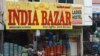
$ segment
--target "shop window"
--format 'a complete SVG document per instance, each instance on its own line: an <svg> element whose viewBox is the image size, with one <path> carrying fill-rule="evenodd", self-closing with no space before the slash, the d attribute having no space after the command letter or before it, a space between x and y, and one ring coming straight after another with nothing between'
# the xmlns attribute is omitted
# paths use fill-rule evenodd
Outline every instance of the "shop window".
<svg viewBox="0 0 100 56"><path fill-rule="evenodd" d="M98 22L97 23L97 27L100 27L100 21Z"/></svg>
<svg viewBox="0 0 100 56"><path fill-rule="evenodd" d="M33 2L31 1L39 2L41 0L28 0L28 1Z"/></svg>
<svg viewBox="0 0 100 56"><path fill-rule="evenodd" d="M73 3L73 0L67 0L67 3Z"/></svg>
<svg viewBox="0 0 100 56"><path fill-rule="evenodd" d="M100 13L93 13L93 20L96 21L100 21Z"/></svg>
<svg viewBox="0 0 100 56"><path fill-rule="evenodd" d="M66 0L59 0L59 3L66 3Z"/></svg>
<svg viewBox="0 0 100 56"><path fill-rule="evenodd" d="M15 43L23 46L28 44L29 42L27 34L27 32L24 32L20 31L22 32L18 31L9 31L5 30L4 33L4 42Z"/></svg>
<svg viewBox="0 0 100 56"><path fill-rule="evenodd" d="M35 0L33 1L39 2L41 0Z"/></svg>
<svg viewBox="0 0 100 56"><path fill-rule="evenodd" d="M31 2L33 1L31 0L27 0Z"/></svg>
<svg viewBox="0 0 100 56"><path fill-rule="evenodd" d="M57 2L62 3L73 3L73 0L60 0Z"/></svg>

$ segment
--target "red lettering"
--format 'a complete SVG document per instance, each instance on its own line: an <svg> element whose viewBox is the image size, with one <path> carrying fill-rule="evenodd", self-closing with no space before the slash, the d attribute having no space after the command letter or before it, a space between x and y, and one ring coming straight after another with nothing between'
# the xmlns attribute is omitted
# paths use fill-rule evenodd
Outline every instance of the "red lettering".
<svg viewBox="0 0 100 56"><path fill-rule="evenodd" d="M27 11L25 10L18 10L18 13L20 13L21 21L20 25L26 25L28 20L28 18Z"/></svg>
<svg viewBox="0 0 100 56"><path fill-rule="evenodd" d="M32 11L30 10L28 10L28 15L29 21L28 25L32 25L31 20L31 15Z"/></svg>
<svg viewBox="0 0 100 56"><path fill-rule="evenodd" d="M59 11L58 13L58 11L54 11L54 14L55 20L53 24L54 25L60 25L59 21L58 21ZM57 24L57 20L58 22Z"/></svg>
<svg viewBox="0 0 100 56"><path fill-rule="evenodd" d="M37 14L36 9L34 15L33 24L35 25L39 25ZM35 24L35 23L36 23L37 24Z"/></svg>
<svg viewBox="0 0 100 56"><path fill-rule="evenodd" d="M42 25L71 25L71 21L70 20L71 16L70 12L60 11L62 12L56 11L54 11L54 15L53 16L52 11L49 11L48 15L46 11L42 11Z"/></svg>
<svg viewBox="0 0 100 56"><path fill-rule="evenodd" d="M71 16L70 12L65 12L66 18L66 23L67 25L71 25L71 21L70 20Z"/></svg>
<svg viewBox="0 0 100 56"><path fill-rule="evenodd" d="M52 12L50 11L48 23L49 26L51 21L51 25L53 25L53 21Z"/></svg>
<svg viewBox="0 0 100 56"><path fill-rule="evenodd" d="M45 11L41 11L42 13L42 25L46 25L47 23L47 12Z"/></svg>
<svg viewBox="0 0 100 56"><path fill-rule="evenodd" d="M64 15L62 10L61 12L60 23L62 25L66 24L64 22Z"/></svg>
<svg viewBox="0 0 100 56"><path fill-rule="evenodd" d="M16 10L8 10L9 15L8 19L9 17L8 25L16 25L15 20L19 25L20 20L19 22L19 14L17 14Z"/></svg>
<svg viewBox="0 0 100 56"><path fill-rule="evenodd" d="M31 10L8 10L9 14L9 20L8 25L18 25L16 24L21 25L28 25L26 24L31 25L39 25L37 13L36 11L34 12L33 21L31 16L32 12Z"/></svg>

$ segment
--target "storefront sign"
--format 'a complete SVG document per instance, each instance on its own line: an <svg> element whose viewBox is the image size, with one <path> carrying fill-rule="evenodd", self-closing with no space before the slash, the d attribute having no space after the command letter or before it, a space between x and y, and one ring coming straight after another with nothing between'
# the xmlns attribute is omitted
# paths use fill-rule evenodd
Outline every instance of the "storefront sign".
<svg viewBox="0 0 100 56"><path fill-rule="evenodd" d="M67 4L52 4L44 3L28 2L7 2L6 5L6 13L7 11L6 16L7 14L6 19L6 29L72 29L72 20L71 22L72 16L72 10L71 5Z"/></svg>
<svg viewBox="0 0 100 56"><path fill-rule="evenodd" d="M82 6L73 6L72 16L73 15L72 17L74 26L75 25L82 25Z"/></svg>

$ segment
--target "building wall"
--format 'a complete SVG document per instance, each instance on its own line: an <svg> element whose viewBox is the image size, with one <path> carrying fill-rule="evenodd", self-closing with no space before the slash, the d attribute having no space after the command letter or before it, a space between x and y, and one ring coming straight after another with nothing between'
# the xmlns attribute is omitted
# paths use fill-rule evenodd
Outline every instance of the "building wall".
<svg viewBox="0 0 100 56"><path fill-rule="evenodd" d="M83 25L88 26L92 25L92 21L90 17L92 17L92 0L74 0L74 4L79 4L85 6L83 7ZM91 16L89 17L89 16Z"/></svg>
<svg viewBox="0 0 100 56"><path fill-rule="evenodd" d="M4 28L5 27L1 24L3 20L3 0L0 0L0 23L1 21L0 26L0 56L2 56L2 51L3 53L2 49L3 45L3 33L2 35L3 31L2 31Z"/></svg>
<svg viewBox="0 0 100 56"><path fill-rule="evenodd" d="M93 5L93 12L96 12L94 13L99 12L100 12L100 0L92 0L93 2L92 1Z"/></svg>
<svg viewBox="0 0 100 56"><path fill-rule="evenodd" d="M29 0L21 0L19 1L23 1L27 2Z"/></svg>
<svg viewBox="0 0 100 56"><path fill-rule="evenodd" d="M83 5L84 4L84 0L74 0L74 4L78 4Z"/></svg>
<svg viewBox="0 0 100 56"><path fill-rule="evenodd" d="M100 0L92 0L94 4L95 3L99 3L100 5Z"/></svg>
<svg viewBox="0 0 100 56"><path fill-rule="evenodd" d="M3 18L3 0L0 0L0 23L1 21L0 26L0 30L3 30L4 28L2 24Z"/></svg>
<svg viewBox="0 0 100 56"><path fill-rule="evenodd" d="M91 20L92 16L92 0L84 0L84 5L83 3L84 7L84 12L83 17L84 15L84 25L87 26L91 26L92 24L92 18Z"/></svg>
<svg viewBox="0 0 100 56"><path fill-rule="evenodd" d="M57 3L59 1L55 0L42 0L39 2L43 2L52 3Z"/></svg>

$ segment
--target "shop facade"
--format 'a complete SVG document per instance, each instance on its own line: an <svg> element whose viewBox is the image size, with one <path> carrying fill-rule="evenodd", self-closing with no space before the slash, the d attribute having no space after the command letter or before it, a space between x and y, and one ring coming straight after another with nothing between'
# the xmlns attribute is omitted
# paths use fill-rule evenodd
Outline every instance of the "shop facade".
<svg viewBox="0 0 100 56"><path fill-rule="evenodd" d="M10 55L17 55L19 53L20 56L21 54L21 52L20 51L27 45L31 44L35 49L39 49L40 48L41 50L42 46L44 48L45 46L45 51L47 51L47 54L49 52L53 53L52 52L56 53L57 52L55 51L60 51L58 52L60 54L72 56L83 56L83 25L87 25L86 24L88 25L86 22L90 23L88 24L91 25L91 20L85 21L84 18L81 18L81 21L74 21L75 23L75 25L74 25L72 30L37 30L39 31L35 30L31 30L27 31L28 30L18 31L5 31L4 34L4 47L5 45L4 49L4 53L8 53L3 55L5 56ZM58 1L57 2L54 0L49 2L52 2L57 3ZM92 13L88 14L88 15L92 15L90 14ZM87 15L84 17L88 17ZM6 51L7 49L8 47L8 51ZM55 49L57 48L60 50ZM60 52L62 50L64 51ZM42 0L41 2L43 2ZM77 3L76 1L75 3ZM90 19L89 17L88 19ZM6 35L7 34L9 35ZM41 41L42 40L44 41ZM52 46L54 47L51 47Z"/></svg>
<svg viewBox="0 0 100 56"><path fill-rule="evenodd" d="M72 56L77 56L77 55L81 56L81 52L82 50L81 45L82 47L81 43L82 39L82 26L73 26L73 29L67 30L69 29L58 30L60 29L56 30L58 29L54 30L33 30L35 31L31 30L27 31L28 30L24 31L26 30L20 31L16 30L12 31L8 30L10 31L5 30L4 35L4 56L9 55L18 55L19 53L19 56L21 52L19 52L22 51L27 45L29 49L29 45L31 45L34 49L35 51L36 49L36 52L42 49L45 51L45 56L48 56L53 55L58 56L59 54L59 56L63 55L67 56L65 55ZM76 5L78 6L73 7L73 16L71 17L75 18L72 23L73 24L78 25L76 24L81 25L83 24L82 13L83 9L82 11L82 6ZM21 50L19 51L15 51L17 50ZM78 8L76 7L79 6ZM8 54L5 54L6 53Z"/></svg>

